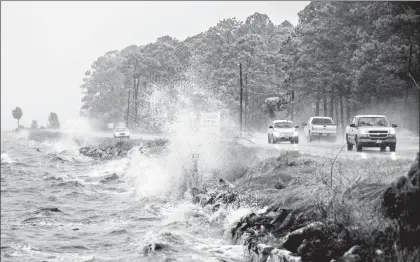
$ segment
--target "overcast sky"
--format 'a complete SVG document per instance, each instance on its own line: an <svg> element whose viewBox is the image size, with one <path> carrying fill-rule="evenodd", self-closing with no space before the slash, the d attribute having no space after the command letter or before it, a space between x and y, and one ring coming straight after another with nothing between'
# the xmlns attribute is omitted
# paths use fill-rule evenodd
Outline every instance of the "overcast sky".
<svg viewBox="0 0 420 262"><path fill-rule="evenodd" d="M46 125L49 113L56 112L61 122L78 118L81 104L80 86L84 75L94 60L108 51L121 49L133 44L142 45L155 41L159 36L169 35L181 40L204 31L222 19L234 17L242 22L250 15L256 12L267 14L276 25L287 19L296 26L298 19L297 13L310 2L299 1L291 2L260 2L239 1L233 2L131 2L59 2L9 2L1 2L1 129L14 129L17 125L10 112L18 105L23 109L22 125L29 126L32 120L38 120L39 125Z"/></svg>

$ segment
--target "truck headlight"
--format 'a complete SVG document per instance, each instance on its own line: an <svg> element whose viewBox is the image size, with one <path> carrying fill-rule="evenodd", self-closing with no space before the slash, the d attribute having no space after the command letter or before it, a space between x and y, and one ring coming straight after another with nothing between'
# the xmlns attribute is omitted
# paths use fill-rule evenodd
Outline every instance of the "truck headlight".
<svg viewBox="0 0 420 262"><path fill-rule="evenodd" d="M273 132L274 137L275 136L279 136L280 135L279 132Z"/></svg>
<svg viewBox="0 0 420 262"><path fill-rule="evenodd" d="M296 136L294 137L298 136L298 131L294 131L293 136Z"/></svg>
<svg viewBox="0 0 420 262"><path fill-rule="evenodd" d="M366 130L360 130L360 135L368 135L368 131Z"/></svg>
<svg viewBox="0 0 420 262"><path fill-rule="evenodd" d="M395 135L396 133L395 129L391 129L393 130L390 130L389 134L391 135Z"/></svg>

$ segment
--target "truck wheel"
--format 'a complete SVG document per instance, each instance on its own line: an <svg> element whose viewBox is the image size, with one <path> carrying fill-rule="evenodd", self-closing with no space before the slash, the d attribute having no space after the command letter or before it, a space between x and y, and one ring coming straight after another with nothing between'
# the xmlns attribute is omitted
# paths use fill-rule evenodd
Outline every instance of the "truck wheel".
<svg viewBox="0 0 420 262"><path fill-rule="evenodd" d="M293 144L296 142L293 140L291 140L290 143Z"/></svg>
<svg viewBox="0 0 420 262"><path fill-rule="evenodd" d="M348 151L352 151L353 149L353 144L350 143L349 140L348 136L346 135L347 149Z"/></svg>
<svg viewBox="0 0 420 262"><path fill-rule="evenodd" d="M268 137L268 144L272 144L272 143L269 136Z"/></svg>
<svg viewBox="0 0 420 262"><path fill-rule="evenodd" d="M359 144L357 136L356 137L355 139L357 152L362 152L362 145Z"/></svg>
<svg viewBox="0 0 420 262"><path fill-rule="evenodd" d="M386 146L381 146L380 148L380 152L385 152L386 150Z"/></svg>
<svg viewBox="0 0 420 262"><path fill-rule="evenodd" d="M311 142L312 140L312 138L309 132L307 139L308 139L308 142Z"/></svg>
<svg viewBox="0 0 420 262"><path fill-rule="evenodd" d="M388 148L390 148L390 152L395 152L396 149L396 145L391 146Z"/></svg>
<svg viewBox="0 0 420 262"><path fill-rule="evenodd" d="M295 144L299 144L299 140L298 138L295 142Z"/></svg>

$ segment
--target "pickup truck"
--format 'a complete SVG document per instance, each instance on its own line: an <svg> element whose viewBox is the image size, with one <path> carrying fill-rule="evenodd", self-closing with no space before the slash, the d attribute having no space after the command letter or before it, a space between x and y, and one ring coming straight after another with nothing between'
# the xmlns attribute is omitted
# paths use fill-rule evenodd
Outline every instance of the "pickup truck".
<svg viewBox="0 0 420 262"><path fill-rule="evenodd" d="M321 117L318 116L314 117L310 117L308 121L304 125L304 132L305 136L309 142L313 141L315 139L327 139L332 141L336 141L337 135L337 126L332 119L333 118L327 117Z"/></svg>
<svg viewBox="0 0 420 262"><path fill-rule="evenodd" d="M395 124L390 125L388 119L383 115L355 115L350 125L346 127L346 136L347 148L350 152L355 144L357 152L361 152L363 147L379 147L381 152L385 152L388 146L391 152L395 152L396 148L396 135L395 128L398 126Z"/></svg>

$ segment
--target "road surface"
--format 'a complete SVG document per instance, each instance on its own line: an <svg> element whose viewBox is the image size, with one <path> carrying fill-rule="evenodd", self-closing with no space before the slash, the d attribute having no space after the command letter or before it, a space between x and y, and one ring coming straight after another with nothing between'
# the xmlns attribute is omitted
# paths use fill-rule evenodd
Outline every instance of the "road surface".
<svg viewBox="0 0 420 262"><path fill-rule="evenodd" d="M380 152L379 148L363 148L363 152L357 152L355 148L351 151L347 151L347 148L344 143L344 139L335 143L321 141L307 142L304 136L300 136L299 144L292 144L289 142L281 142L277 144L268 144L267 138L267 134L261 133L256 133L248 140L241 140L241 143L245 145L250 146L273 148L280 150L288 150L297 151L314 155L333 157L341 150L339 157L353 158L358 159L368 159L374 157L379 157L388 158L391 160L395 160L401 158L415 158L416 154L419 150L419 139L412 137L397 138L397 143L396 152L390 152L388 147L386 152Z"/></svg>
<svg viewBox="0 0 420 262"><path fill-rule="evenodd" d="M321 141L307 142L304 136L301 134L299 144L292 144L289 142L283 142L276 144L268 144L267 138L267 134L263 133L254 133L251 138L238 141L242 144L250 147L273 148L280 150L278 151L285 150L299 151L301 153L305 153L329 157L333 157L340 151L339 157L358 159L368 159L374 157L388 158L391 160L395 160L401 158L414 158L419 149L419 139L412 137L397 137L397 143L396 152L390 152L388 147L386 152L380 152L378 148L363 148L363 152L357 152L355 148L351 151L347 151L347 149L344 145L344 139L335 143ZM152 134L131 133L131 139L153 140L165 137L161 134L156 135ZM88 135L92 137L113 137L113 133L107 132L93 132Z"/></svg>
<svg viewBox="0 0 420 262"><path fill-rule="evenodd" d="M135 133L131 132L130 134L130 138L133 139L149 140L153 140L161 138L163 138L163 136L162 135L158 135L139 133ZM113 137L113 133L111 132L94 132L90 134L93 137L108 138L112 138Z"/></svg>

